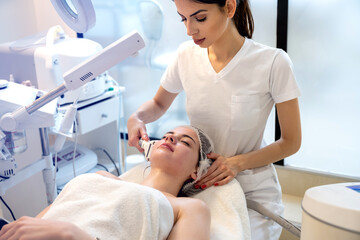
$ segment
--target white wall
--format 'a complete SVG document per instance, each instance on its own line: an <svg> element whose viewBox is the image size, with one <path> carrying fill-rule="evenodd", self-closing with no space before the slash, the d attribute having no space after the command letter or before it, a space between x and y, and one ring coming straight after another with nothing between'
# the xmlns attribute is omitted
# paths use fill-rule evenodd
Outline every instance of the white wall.
<svg viewBox="0 0 360 240"><path fill-rule="evenodd" d="M35 19L34 12L34 7L33 0L0 0L0 32L1 30L0 38L0 42L12 41L17 39L31 34L36 31L35 21L30 21L30 19Z"/></svg>
<svg viewBox="0 0 360 240"><path fill-rule="evenodd" d="M12 41L46 30L55 25L61 25L67 34L74 37L76 34L72 30L67 27L57 14L55 10L52 6L50 0L0 0L0 43Z"/></svg>

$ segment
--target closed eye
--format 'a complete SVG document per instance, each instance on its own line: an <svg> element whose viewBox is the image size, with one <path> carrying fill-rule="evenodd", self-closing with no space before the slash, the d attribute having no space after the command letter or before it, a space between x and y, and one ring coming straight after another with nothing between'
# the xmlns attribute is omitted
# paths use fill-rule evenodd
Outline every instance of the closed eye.
<svg viewBox="0 0 360 240"><path fill-rule="evenodd" d="M198 18L195 19L199 22L204 22L206 19L206 17L200 19Z"/></svg>
<svg viewBox="0 0 360 240"><path fill-rule="evenodd" d="M188 146L189 146L191 145L187 142L183 140L181 142Z"/></svg>
<svg viewBox="0 0 360 240"><path fill-rule="evenodd" d="M196 21L200 22L204 22L207 18L205 17L203 18L196 18L195 17ZM181 21L182 22L186 21L187 19L186 18L182 18Z"/></svg>

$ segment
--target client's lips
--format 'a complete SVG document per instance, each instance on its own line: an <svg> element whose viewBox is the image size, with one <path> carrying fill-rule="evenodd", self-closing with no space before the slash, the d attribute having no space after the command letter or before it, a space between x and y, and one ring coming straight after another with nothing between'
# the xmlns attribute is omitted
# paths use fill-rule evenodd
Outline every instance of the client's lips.
<svg viewBox="0 0 360 240"><path fill-rule="evenodd" d="M160 147L166 148L173 152L174 151L171 145L167 143L164 143L159 146Z"/></svg>
<svg viewBox="0 0 360 240"><path fill-rule="evenodd" d="M205 38L201 38L203 39L193 39L194 43L198 45L202 44L205 40Z"/></svg>

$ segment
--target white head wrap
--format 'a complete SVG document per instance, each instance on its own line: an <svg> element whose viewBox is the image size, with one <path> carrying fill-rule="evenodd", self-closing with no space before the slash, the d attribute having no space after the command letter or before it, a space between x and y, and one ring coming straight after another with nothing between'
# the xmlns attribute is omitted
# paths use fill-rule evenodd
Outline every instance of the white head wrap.
<svg viewBox="0 0 360 240"><path fill-rule="evenodd" d="M184 185L181 190L182 194L189 196L193 195L203 190L199 187L198 189L194 188L195 183L201 179L201 177L205 175L208 169L211 165L213 161L213 160L207 158L207 154L208 154L214 151L214 147L213 143L211 139L205 132L198 128L193 126L184 126L182 127L187 127L193 129L197 135L199 140L200 145L199 156L199 161L197 171L197 178L194 180L185 184Z"/></svg>

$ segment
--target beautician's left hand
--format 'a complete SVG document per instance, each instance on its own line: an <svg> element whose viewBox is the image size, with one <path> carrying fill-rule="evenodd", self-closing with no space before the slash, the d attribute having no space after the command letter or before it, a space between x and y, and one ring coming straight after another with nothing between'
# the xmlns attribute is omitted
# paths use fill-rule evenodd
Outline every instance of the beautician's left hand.
<svg viewBox="0 0 360 240"><path fill-rule="evenodd" d="M209 158L215 160L211 166L209 168L206 174L196 183L195 187L200 187L204 189L213 185L218 186L224 185L230 182L237 174L239 172L237 162L229 158L226 158L218 154L214 153L211 153L206 156Z"/></svg>
<svg viewBox="0 0 360 240"><path fill-rule="evenodd" d="M81 239L86 239L93 240L93 238L73 224L61 221L47 220L37 218L27 217L21 217L21 218L4 226L0 232L0 240L17 240L21 239L36 240L44 240Z"/></svg>

